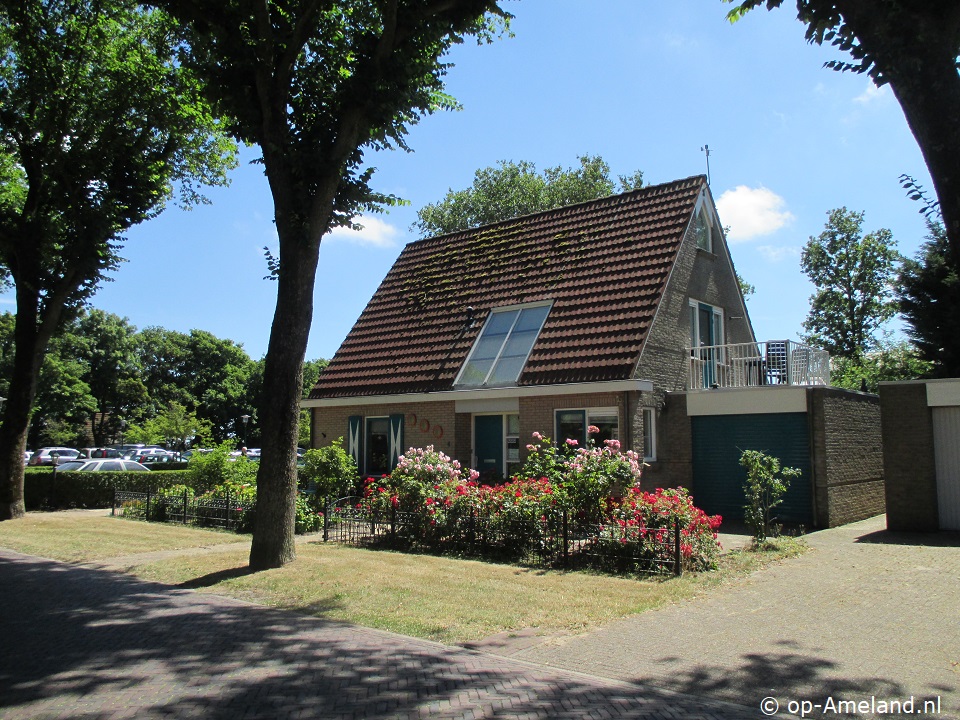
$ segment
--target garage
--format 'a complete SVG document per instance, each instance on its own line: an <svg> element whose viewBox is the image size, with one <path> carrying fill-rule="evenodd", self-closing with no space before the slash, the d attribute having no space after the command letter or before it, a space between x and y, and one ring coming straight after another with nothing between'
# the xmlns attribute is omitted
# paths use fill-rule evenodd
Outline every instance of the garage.
<svg viewBox="0 0 960 720"><path fill-rule="evenodd" d="M695 504L709 514L719 514L729 520L743 520L745 496L743 488L746 472L739 462L743 450L757 450L778 458L782 467L794 467L801 470L801 476L792 482L775 514L780 522L808 526L813 524L809 434L806 413L775 413L765 414L699 416L692 418L693 440L693 492Z"/></svg>
<svg viewBox="0 0 960 720"><path fill-rule="evenodd" d="M960 407L932 407L932 421L934 440L935 463L937 482L937 500L940 530L960 530Z"/></svg>

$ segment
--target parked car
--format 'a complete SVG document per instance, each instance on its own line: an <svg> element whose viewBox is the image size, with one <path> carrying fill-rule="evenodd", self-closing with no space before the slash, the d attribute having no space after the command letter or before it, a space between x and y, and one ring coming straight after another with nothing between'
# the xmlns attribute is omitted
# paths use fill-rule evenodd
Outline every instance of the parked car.
<svg viewBox="0 0 960 720"><path fill-rule="evenodd" d="M54 462L53 453L58 455L57 462L59 463L75 459L80 455L79 451L75 449L63 447L44 447L34 453L30 458L28 464L32 466L43 465L53 465Z"/></svg>
<svg viewBox="0 0 960 720"><path fill-rule="evenodd" d="M83 472L108 471L149 471L149 468L137 462L118 458L79 461L73 461L66 463L62 466L58 466L58 470L62 472L75 471Z"/></svg>
<svg viewBox="0 0 960 720"><path fill-rule="evenodd" d="M158 458L167 458L166 462L175 457L175 454L161 448L155 447L141 447L143 448L133 449L128 451L123 454L124 458L140 462L144 462L145 457L147 462L162 461Z"/></svg>
<svg viewBox="0 0 960 720"><path fill-rule="evenodd" d="M131 460L141 463L147 464L154 463L162 463L175 462L180 460L180 456L176 453L167 451L143 451L125 455L125 458Z"/></svg>
<svg viewBox="0 0 960 720"><path fill-rule="evenodd" d="M93 459L98 458L114 458L121 457L121 453L119 450L112 448L98 447L80 448L80 457L83 458Z"/></svg>
<svg viewBox="0 0 960 720"><path fill-rule="evenodd" d="M34 454L33 451L25 451L24 454L24 465L28 465L31 457Z"/></svg>

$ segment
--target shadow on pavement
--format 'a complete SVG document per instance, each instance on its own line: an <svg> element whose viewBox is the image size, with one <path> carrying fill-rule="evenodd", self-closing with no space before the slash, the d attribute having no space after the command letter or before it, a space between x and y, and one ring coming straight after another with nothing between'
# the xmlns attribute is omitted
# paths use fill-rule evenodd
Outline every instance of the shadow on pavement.
<svg viewBox="0 0 960 720"><path fill-rule="evenodd" d="M659 689L597 679L464 650L143 581L104 570L69 565L0 551L0 579L5 607L0 622L5 651L0 654L0 715L7 720L50 716L93 719L173 717L233 718L283 718L530 717L568 718L603 717L735 719L754 717L746 708L676 695Z"/></svg>

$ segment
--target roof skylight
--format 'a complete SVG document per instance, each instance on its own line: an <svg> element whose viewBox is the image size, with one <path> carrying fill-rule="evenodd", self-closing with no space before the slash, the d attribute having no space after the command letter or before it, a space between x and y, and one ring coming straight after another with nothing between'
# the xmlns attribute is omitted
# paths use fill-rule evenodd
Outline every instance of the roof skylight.
<svg viewBox="0 0 960 720"><path fill-rule="evenodd" d="M461 387L502 386L516 384L534 344L538 337L551 307L550 303L529 306L495 309L491 312L460 373L455 385Z"/></svg>

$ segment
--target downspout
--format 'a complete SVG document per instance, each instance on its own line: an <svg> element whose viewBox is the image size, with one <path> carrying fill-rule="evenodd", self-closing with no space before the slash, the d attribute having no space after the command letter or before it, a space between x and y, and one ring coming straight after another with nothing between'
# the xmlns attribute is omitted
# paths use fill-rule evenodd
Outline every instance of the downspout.
<svg viewBox="0 0 960 720"><path fill-rule="evenodd" d="M623 391L622 393L623 399L625 436L624 439L624 447L628 449L634 449L633 442L633 418L630 412L629 391Z"/></svg>

